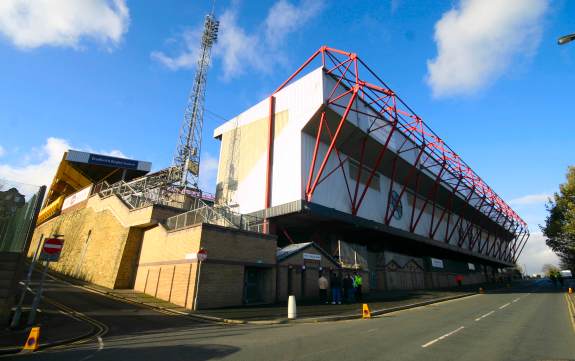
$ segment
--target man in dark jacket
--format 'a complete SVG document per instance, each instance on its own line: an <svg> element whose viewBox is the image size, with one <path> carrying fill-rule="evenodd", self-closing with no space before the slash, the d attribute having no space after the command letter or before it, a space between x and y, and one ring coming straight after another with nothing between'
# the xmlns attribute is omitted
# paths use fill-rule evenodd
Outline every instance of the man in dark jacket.
<svg viewBox="0 0 575 361"><path fill-rule="evenodd" d="M354 294L353 285L353 281L349 274L346 274L346 275L343 280L343 299L345 302L352 303L353 301L353 292Z"/></svg>
<svg viewBox="0 0 575 361"><path fill-rule="evenodd" d="M341 289L342 283L341 278L335 271L331 273L330 280L330 284L332 296L332 304L341 304Z"/></svg>

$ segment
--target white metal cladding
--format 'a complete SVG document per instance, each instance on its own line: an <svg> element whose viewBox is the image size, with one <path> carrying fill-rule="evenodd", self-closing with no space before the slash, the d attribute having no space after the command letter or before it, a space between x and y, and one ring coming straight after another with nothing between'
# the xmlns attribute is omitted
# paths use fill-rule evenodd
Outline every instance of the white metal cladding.
<svg viewBox="0 0 575 361"><path fill-rule="evenodd" d="M90 153L73 150L68 150L66 158L66 160L81 163L88 163L90 155Z"/></svg>
<svg viewBox="0 0 575 361"><path fill-rule="evenodd" d="M272 207L305 199L304 193L315 143L315 137L301 131L330 96L329 91L334 88L335 80L318 68L287 86L275 95L275 113L288 110L288 123L280 135L274 139L272 194ZM241 213L250 213L264 209L265 199L266 154L263 154L249 177L239 183L236 198ZM351 208L342 171L338 169L332 176L326 178L315 190L312 202L347 213L351 214ZM390 179L379 172L379 191L370 187L357 214L360 217L382 223L385 215ZM269 116L269 99L265 99L236 117L217 128L213 133L216 138L237 124L244 125L256 120ZM412 205L412 196L407 190L401 198L403 216L391 218L390 226L409 232L409 221ZM414 232L428 238L431 219L431 207L426 208ZM353 111L347 120L364 131L368 129L370 120L368 116ZM412 142L400 133L395 132L388 148L396 152L403 142ZM371 134L372 138L383 144L389 132L389 128L384 128ZM444 239L447 226L447 219L442 219L434 239ZM404 152L399 156L411 164L415 163L417 149L409 152ZM353 106L367 114L374 114L373 110L358 99ZM332 152L325 169L334 169L339 162L336 153ZM320 142L317 158L323 158L327 151L329 145ZM438 169L430 168L424 171L430 178L434 178ZM451 239L449 244L458 244L460 236L456 231ZM350 94L339 99L339 103L345 107L349 101ZM457 222L458 216L454 214L450 219L450 230ZM344 108L329 106L333 110L342 116ZM393 189L399 194L402 186L395 181ZM487 231L482 231L480 237L481 241L487 240ZM468 249L469 239L462 241L461 247ZM348 182L355 185L355 180L349 179L349 172L346 170ZM423 200L417 199L416 208L421 207ZM468 191L462 191L463 195L457 194L462 201ZM463 227L467 225L469 221L462 219ZM475 242L474 251L479 247L480 242ZM316 171L319 165L316 161ZM426 165L424 161L419 165Z"/></svg>
<svg viewBox="0 0 575 361"><path fill-rule="evenodd" d="M301 129L321 106L323 97L322 78L323 73L320 67L283 89L275 95L275 113L277 114L287 110L288 118L286 125L274 141L272 184L272 206L280 205L301 199ZM238 206L237 210L241 213L251 213L263 209L265 204L267 157L266 151L258 157L255 165L244 179L239 181L237 189L232 198ZM260 119L269 117L270 100L267 98L215 129L214 134L216 138L236 127L241 127ZM220 160L224 159L223 154L226 150L220 148ZM222 179L225 175L218 174L218 179Z"/></svg>

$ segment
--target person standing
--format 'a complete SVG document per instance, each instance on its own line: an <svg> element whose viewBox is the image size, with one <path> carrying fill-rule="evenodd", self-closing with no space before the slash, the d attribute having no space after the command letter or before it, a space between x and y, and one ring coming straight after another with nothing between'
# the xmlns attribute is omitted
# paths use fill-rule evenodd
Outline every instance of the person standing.
<svg viewBox="0 0 575 361"><path fill-rule="evenodd" d="M343 280L343 300L348 303L353 303L353 299L354 289L353 281L349 274L346 274Z"/></svg>
<svg viewBox="0 0 575 361"><path fill-rule="evenodd" d="M328 281L326 277L321 273L318 279L319 295L320 299L320 303L323 303L328 304L327 297Z"/></svg>
<svg viewBox="0 0 575 361"><path fill-rule="evenodd" d="M342 285L341 278L335 271L331 273L330 280L330 284L332 296L332 304L341 304L341 287Z"/></svg>
<svg viewBox="0 0 575 361"><path fill-rule="evenodd" d="M355 297L357 301L361 302L362 300L362 278L360 274L361 273L355 273L353 284L355 291Z"/></svg>

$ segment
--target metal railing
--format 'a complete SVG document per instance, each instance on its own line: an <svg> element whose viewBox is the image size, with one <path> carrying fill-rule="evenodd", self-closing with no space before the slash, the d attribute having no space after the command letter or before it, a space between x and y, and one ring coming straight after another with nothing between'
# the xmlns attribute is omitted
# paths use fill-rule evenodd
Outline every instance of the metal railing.
<svg viewBox="0 0 575 361"><path fill-rule="evenodd" d="M211 206L206 204L200 207L178 215L168 218L165 223L165 227L171 231L180 229L200 223L207 223L237 229L260 233L264 233L264 223L263 219L248 215L243 215L230 210L227 206Z"/></svg>
<svg viewBox="0 0 575 361"><path fill-rule="evenodd" d="M208 223L236 229L240 229L254 232L263 233L263 220L257 217L249 215L243 215L233 211L229 207L220 205L213 205L214 196L210 194L191 190L184 193L179 189L175 187L156 185L155 182L150 183L144 179L128 182L120 181L110 185L105 181L95 185L91 194L99 194L102 198L117 194L131 210L153 205L162 205L189 211L169 218L164 223L169 230L174 230L200 223ZM153 188L146 187L154 184Z"/></svg>

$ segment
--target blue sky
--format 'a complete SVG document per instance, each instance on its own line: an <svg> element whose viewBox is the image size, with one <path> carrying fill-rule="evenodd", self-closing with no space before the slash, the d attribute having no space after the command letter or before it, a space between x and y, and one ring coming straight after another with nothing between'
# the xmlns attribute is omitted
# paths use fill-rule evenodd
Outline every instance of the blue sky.
<svg viewBox="0 0 575 361"><path fill-rule="evenodd" d="M478 0L432 1L399 0L381 1L322 1L316 0L218 1L215 10L223 24L208 80L201 184L212 188L219 149L211 134L215 127L265 97L322 44L358 53L470 166L537 231L545 216L544 201L563 181L567 166L573 164L575 127L572 104L575 75L575 44L556 46L557 36L575 31L575 2L535 0L486 1ZM48 0L29 1L5 0L0 7L0 177L35 184L48 182L63 151L68 147L121 155L151 161L156 169L170 164L192 81L198 34L210 1L185 1L61 0L58 5ZM528 272L538 272L542 263L556 260L544 246L541 236L535 233L520 262L528 264Z"/></svg>

